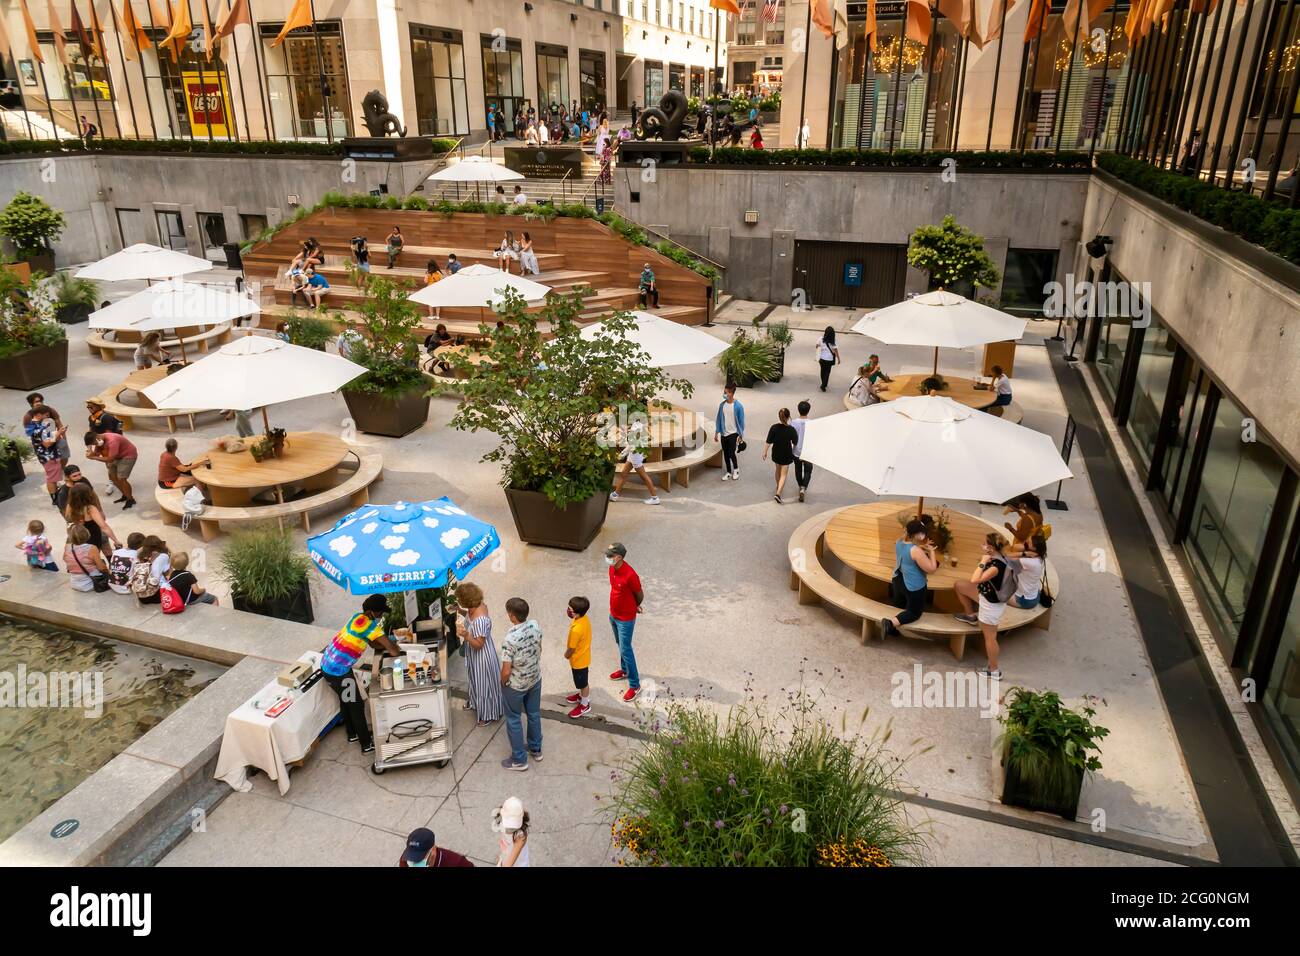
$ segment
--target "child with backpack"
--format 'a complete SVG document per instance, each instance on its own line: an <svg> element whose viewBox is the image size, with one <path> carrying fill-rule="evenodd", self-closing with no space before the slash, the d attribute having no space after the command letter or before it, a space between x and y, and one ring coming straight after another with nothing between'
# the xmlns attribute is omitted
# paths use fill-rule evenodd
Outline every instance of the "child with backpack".
<svg viewBox="0 0 1300 956"><path fill-rule="evenodd" d="M28 523L27 534L14 546L23 551L28 565L34 568L50 571L59 571L58 565L52 559L52 546L45 534L45 528L42 521L33 520Z"/></svg>
<svg viewBox="0 0 1300 956"><path fill-rule="evenodd" d="M979 625L984 641L988 662L982 673L991 678L1000 679L1002 675L999 665L999 652L997 630L1009 600L1016 592L1018 581L1018 563L1004 553L1009 544L1002 535L991 531L982 547L983 557L972 573L970 580L956 582L956 593L964 611L954 616L964 623Z"/></svg>
<svg viewBox="0 0 1300 956"><path fill-rule="evenodd" d="M119 594L128 595L132 593L130 585L133 571L136 565L139 550L145 541L145 535L139 532L133 532L128 535L125 546L115 549L109 557L108 581L110 589Z"/></svg>
<svg viewBox="0 0 1300 956"><path fill-rule="evenodd" d="M170 568L171 562L167 544L157 537L150 534L141 544L130 577L130 591L142 604L157 604L161 602L159 589L166 573Z"/></svg>

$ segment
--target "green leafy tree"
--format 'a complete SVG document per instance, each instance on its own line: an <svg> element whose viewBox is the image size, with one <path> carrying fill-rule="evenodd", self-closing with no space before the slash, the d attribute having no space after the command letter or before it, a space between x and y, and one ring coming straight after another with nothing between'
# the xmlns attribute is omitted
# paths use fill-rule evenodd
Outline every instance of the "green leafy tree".
<svg viewBox="0 0 1300 956"><path fill-rule="evenodd" d="M951 288L967 283L976 287L995 288L1000 281L1000 274L989 254L985 251L983 238L958 223L952 215L946 215L941 224L920 227L912 234L907 254L908 264L927 273L932 284L941 288Z"/></svg>
<svg viewBox="0 0 1300 956"><path fill-rule="evenodd" d="M43 285L43 277L37 272L24 281L14 270L0 268L0 357L7 357L23 353L35 348L59 344L66 339L66 329L54 319L53 304L49 290Z"/></svg>
<svg viewBox="0 0 1300 956"><path fill-rule="evenodd" d="M363 318L351 327L360 337L352 349L351 360L368 369L366 373L344 386L345 390L378 394L393 398L400 396L422 385L424 379L418 367L418 347L415 333L421 321L421 308L407 298L411 290L407 284L378 276L369 276L353 268L353 281L366 292L354 308Z"/></svg>
<svg viewBox="0 0 1300 956"><path fill-rule="evenodd" d="M607 491L619 450L618 426L642 415L662 391L672 388L688 398L693 386L647 364L648 356L623 336L635 323L625 311L605 319L600 334L584 339L576 319L583 305L580 295L550 297L542 310L533 313L513 291L497 310L506 325L493 331L482 362L475 363L459 353L448 356L459 381L434 387L437 392L460 393L463 397L450 425L459 430L492 432L499 442L482 460L502 463L502 483L506 488L543 492L558 508ZM549 339L542 334L549 325Z"/></svg>
<svg viewBox="0 0 1300 956"><path fill-rule="evenodd" d="M0 233L11 242L20 258L30 257L46 251L52 242L62 234L66 225L63 213L50 206L44 199L20 190L0 213Z"/></svg>

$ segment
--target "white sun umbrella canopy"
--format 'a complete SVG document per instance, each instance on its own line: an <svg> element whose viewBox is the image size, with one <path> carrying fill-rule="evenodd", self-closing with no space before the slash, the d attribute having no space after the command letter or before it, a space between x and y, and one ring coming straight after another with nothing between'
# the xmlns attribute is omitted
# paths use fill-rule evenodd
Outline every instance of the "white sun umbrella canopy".
<svg viewBox="0 0 1300 956"><path fill-rule="evenodd" d="M408 297L411 301L434 308L465 307L489 308L498 305L505 299L505 289L515 290L527 303L541 301L552 290L549 286L481 264L472 264L435 283L425 286Z"/></svg>
<svg viewBox="0 0 1300 956"><path fill-rule="evenodd" d="M212 269L213 265L210 261L173 250L146 243L137 243L84 267L76 273L76 278L99 281L160 280Z"/></svg>
<svg viewBox="0 0 1300 956"><path fill-rule="evenodd" d="M365 372L365 368L337 355L294 345L275 338L251 336L240 337L204 358L145 388L143 393L160 409L177 408L216 408L249 409L331 393Z"/></svg>
<svg viewBox="0 0 1300 956"><path fill-rule="evenodd" d="M937 374L938 348L953 348L962 349L983 344L1021 339L1026 327L1026 321L951 292L940 290L913 297L864 316L851 327L851 331L863 334L886 344L927 346L935 348L935 370Z"/></svg>
<svg viewBox="0 0 1300 956"><path fill-rule="evenodd" d="M909 396L807 422L801 457L881 495L1002 502L1017 495L1072 476L1050 436L966 406L942 396Z"/></svg>
<svg viewBox="0 0 1300 956"><path fill-rule="evenodd" d="M701 330L644 311L635 311L630 313L636 325L623 336L634 343L648 355L650 366L661 367L706 363L726 349L726 343ZM607 331L603 323L594 323L583 328L580 333L582 339L593 340Z"/></svg>
<svg viewBox="0 0 1300 956"><path fill-rule="evenodd" d="M238 292L229 287L207 286L176 278L151 286L91 314L89 318L90 327L95 329L144 332L215 324L260 314L261 308L246 292Z"/></svg>
<svg viewBox="0 0 1300 956"><path fill-rule="evenodd" d="M433 173L429 179L448 182L498 182L524 179L524 175L482 156L471 156Z"/></svg>

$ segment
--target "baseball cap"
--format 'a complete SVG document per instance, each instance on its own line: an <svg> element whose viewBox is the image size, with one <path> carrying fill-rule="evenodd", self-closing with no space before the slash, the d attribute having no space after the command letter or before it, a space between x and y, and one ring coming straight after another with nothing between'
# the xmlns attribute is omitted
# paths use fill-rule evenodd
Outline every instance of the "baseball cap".
<svg viewBox="0 0 1300 956"><path fill-rule="evenodd" d="M427 828L417 828L408 835L405 851L402 858L408 863L418 862L428 856L435 844L435 834Z"/></svg>
<svg viewBox="0 0 1300 956"><path fill-rule="evenodd" d="M523 826L524 808L521 800L516 797L510 797L505 800L500 808L496 811L496 815L503 830L517 830Z"/></svg>
<svg viewBox="0 0 1300 956"><path fill-rule="evenodd" d="M619 542L615 542L606 547L604 554L607 556L611 556L617 554L626 558L627 552L626 546Z"/></svg>

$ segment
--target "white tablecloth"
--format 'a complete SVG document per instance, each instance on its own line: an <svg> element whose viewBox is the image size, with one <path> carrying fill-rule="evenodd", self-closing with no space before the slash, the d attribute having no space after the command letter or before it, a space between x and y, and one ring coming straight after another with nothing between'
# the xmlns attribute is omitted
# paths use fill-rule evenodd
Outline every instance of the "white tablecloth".
<svg viewBox="0 0 1300 956"><path fill-rule="evenodd" d="M289 690L273 680L227 717L215 775L238 791L249 791L252 785L247 778L247 767L252 766L264 771L270 779L276 781L282 796L289 788L288 764L302 759L322 732L339 713L339 698L324 679L319 679L305 694L297 692L291 705L276 717L269 717L264 711L275 698ZM321 654L307 651L299 660L319 665ZM263 707L254 706L260 701Z"/></svg>

